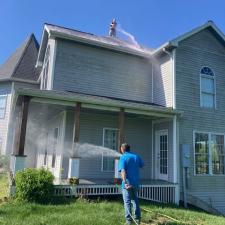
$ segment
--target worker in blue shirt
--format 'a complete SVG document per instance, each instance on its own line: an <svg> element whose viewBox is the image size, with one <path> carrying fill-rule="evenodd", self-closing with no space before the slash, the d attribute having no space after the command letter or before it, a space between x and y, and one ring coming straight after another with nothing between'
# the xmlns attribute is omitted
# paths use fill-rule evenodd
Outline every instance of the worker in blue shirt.
<svg viewBox="0 0 225 225"><path fill-rule="evenodd" d="M134 218L139 225L141 218L141 213L137 194L139 186L139 168L142 168L144 165L144 163L140 156L130 151L130 147L127 143L123 143L125 144L122 144L120 149L122 156L120 157L119 166L119 172L121 172L122 184L122 191L124 203L125 213L126 222L127 224L131 224ZM134 209L134 217L133 219L131 207L132 205Z"/></svg>

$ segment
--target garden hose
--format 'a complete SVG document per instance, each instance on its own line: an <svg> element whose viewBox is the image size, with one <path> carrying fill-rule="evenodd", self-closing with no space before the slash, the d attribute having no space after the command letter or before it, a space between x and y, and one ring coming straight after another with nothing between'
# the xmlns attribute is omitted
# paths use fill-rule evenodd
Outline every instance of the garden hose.
<svg viewBox="0 0 225 225"><path fill-rule="evenodd" d="M171 220L175 222L185 224L183 223L187 224L185 222L178 220L172 217L165 214L159 213L157 212L158 215L162 216ZM149 213L155 213L152 211L148 210L144 208L141 208L141 210L142 210Z"/></svg>

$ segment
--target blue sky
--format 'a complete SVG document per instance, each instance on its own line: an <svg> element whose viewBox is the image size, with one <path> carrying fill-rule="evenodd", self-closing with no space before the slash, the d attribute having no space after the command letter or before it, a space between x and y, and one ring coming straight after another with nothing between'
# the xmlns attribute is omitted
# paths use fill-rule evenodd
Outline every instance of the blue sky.
<svg viewBox="0 0 225 225"><path fill-rule="evenodd" d="M124 29L134 35L137 41L141 44L150 47L156 47L167 41L204 23L209 20L213 20L220 29L225 33L225 0L113 0L110 1L106 0L0 0L0 27L1 31L0 40L0 64L2 64L7 58L23 41L30 33L34 33L40 43L43 24L46 22L68 27L100 35L107 35L110 22L115 17Z"/></svg>

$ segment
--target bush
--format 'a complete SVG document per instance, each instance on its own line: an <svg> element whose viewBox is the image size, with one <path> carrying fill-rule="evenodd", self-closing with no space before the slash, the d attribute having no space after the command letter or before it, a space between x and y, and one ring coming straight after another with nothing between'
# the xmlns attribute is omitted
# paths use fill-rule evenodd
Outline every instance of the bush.
<svg viewBox="0 0 225 225"><path fill-rule="evenodd" d="M16 189L16 198L21 201L35 202L40 203L48 203L51 199L53 195L53 192L54 188L53 183L54 177L51 172L44 169L40 169L28 168L17 172L15 177Z"/></svg>

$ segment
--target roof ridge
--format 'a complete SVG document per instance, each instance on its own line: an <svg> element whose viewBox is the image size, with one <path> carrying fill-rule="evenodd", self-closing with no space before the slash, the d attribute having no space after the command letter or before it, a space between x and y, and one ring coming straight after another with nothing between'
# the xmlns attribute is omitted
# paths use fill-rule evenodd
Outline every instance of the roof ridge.
<svg viewBox="0 0 225 225"><path fill-rule="evenodd" d="M16 65L15 66L15 67L12 73L10 78L12 78L15 73L17 70L21 62L24 57L26 51L31 41L34 36L33 32L31 35L30 33L29 40L27 42L25 47Z"/></svg>
<svg viewBox="0 0 225 225"><path fill-rule="evenodd" d="M82 33L95 36L99 36L98 35L91 33L83 31L82 31L75 29L63 26L59 25L57 25L49 23L45 23L43 24L57 27L69 30Z"/></svg>

